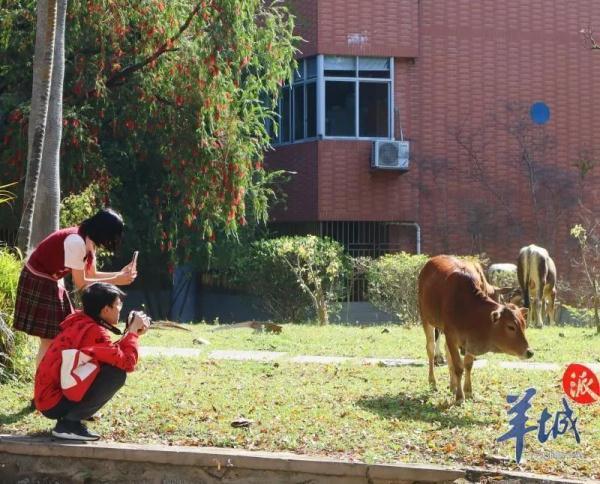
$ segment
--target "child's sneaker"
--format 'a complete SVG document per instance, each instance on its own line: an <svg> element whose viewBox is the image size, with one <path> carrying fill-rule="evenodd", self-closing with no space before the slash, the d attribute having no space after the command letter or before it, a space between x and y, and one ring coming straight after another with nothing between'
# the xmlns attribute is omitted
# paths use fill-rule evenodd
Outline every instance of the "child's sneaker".
<svg viewBox="0 0 600 484"><path fill-rule="evenodd" d="M85 425L78 421L58 420L56 425L52 432L52 436L62 439L81 441L94 441L99 440L100 436L89 431Z"/></svg>

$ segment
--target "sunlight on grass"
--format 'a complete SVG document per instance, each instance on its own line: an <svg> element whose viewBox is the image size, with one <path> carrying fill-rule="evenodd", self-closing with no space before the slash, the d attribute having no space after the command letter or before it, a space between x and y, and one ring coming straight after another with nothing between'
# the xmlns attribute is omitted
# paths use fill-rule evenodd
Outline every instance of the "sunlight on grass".
<svg viewBox="0 0 600 484"><path fill-rule="evenodd" d="M200 446L217 446L317 454L378 462L422 462L453 464L484 465L488 455L514 456L514 441L498 445L494 440L508 429L505 398L508 393L520 394L531 385L539 391L528 417L535 420L546 406L552 413L560 409L561 390L559 373L481 369L474 373L475 400L456 408L447 390L447 369L436 369L441 391L429 391L425 368L393 368L265 363L216 362L200 358L145 359L137 371L129 377L126 387L103 411L103 418L93 426L106 440ZM569 433L542 446L531 433L527 438L523 469L538 472L591 476L594 469L600 469L600 406L575 407L582 442L579 446ZM47 432L52 424L38 414L24 411L30 397L31 383L2 387L3 406L0 416L0 432L17 433ZM230 422L240 416L255 421L249 429L232 428ZM549 452L561 452L568 456L558 461L547 458Z"/></svg>
<svg viewBox="0 0 600 484"><path fill-rule="evenodd" d="M421 327L381 326L331 326L286 325L280 335L256 333L249 329L234 329L212 332L212 325L191 325L192 333L175 330L155 330L141 340L144 345L201 348L200 358L143 358L138 370L129 377L126 386L102 412L104 417L91 427L109 441L229 447L325 455L371 462L421 462L456 465L499 465L488 457L514 458L514 441L497 444L495 440L508 429L506 395L521 394L530 386L539 391L528 413L532 424L545 406L552 413L561 409L561 372L508 370L492 367L474 370L473 378L475 399L457 408L447 390L447 367L436 368L439 392L429 391L426 368L331 365L214 361L207 358L209 351L223 349L283 351L292 354L370 357L401 357L425 359L424 338ZM540 445L533 433L526 437L525 461L520 467L506 459L501 467L570 476L600 477L600 404L574 407L582 440L578 445L570 433ZM590 328L552 327L527 332L536 354L533 361L598 362L599 339ZM1 385L0 433L47 434L53 422L27 410L33 388L31 381ZM249 429L231 428L231 421L241 416L255 421ZM512 360L507 355L484 355L488 359ZM208 347L192 343L195 338L209 339ZM34 350L29 357L33 368Z"/></svg>
<svg viewBox="0 0 600 484"><path fill-rule="evenodd" d="M214 331L215 326L203 324L189 325L193 332L186 332L172 329L164 330L153 330L142 340L142 344L147 346L190 347L201 348L205 351L220 349L257 350L286 352L292 355L320 355L426 359L424 332L421 327L408 327L396 325L355 326L337 325L322 326L306 325L285 325L281 334L257 333L248 328L227 329ZM585 362L600 362L600 337L595 335L593 328L558 327L547 327L542 329L529 329L527 333L530 344L536 354L531 362L546 362L569 363L574 361ZM492 360L517 360L507 355L495 355L490 353L481 357ZM192 341L197 338L207 339L211 344L207 346L197 345Z"/></svg>

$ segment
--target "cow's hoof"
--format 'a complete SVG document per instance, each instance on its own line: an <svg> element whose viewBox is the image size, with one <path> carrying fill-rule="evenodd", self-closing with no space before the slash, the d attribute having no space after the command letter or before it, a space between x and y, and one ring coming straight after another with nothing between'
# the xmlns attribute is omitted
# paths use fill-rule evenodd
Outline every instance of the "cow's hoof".
<svg viewBox="0 0 600 484"><path fill-rule="evenodd" d="M466 400L471 400L473 399L473 395L472 392L469 392L465 391L464 395Z"/></svg>
<svg viewBox="0 0 600 484"><path fill-rule="evenodd" d="M437 366L444 366L446 363L445 359L443 357L439 356L440 357L435 357L434 361L434 365Z"/></svg>

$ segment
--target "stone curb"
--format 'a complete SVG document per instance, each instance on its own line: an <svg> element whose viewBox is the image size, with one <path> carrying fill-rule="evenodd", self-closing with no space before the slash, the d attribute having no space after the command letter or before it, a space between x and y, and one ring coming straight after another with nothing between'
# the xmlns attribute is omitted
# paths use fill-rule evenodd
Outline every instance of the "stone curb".
<svg viewBox="0 0 600 484"><path fill-rule="evenodd" d="M209 468L221 470L226 468L262 471L277 471L287 473L308 474L341 478L364 478L366 482L380 480L434 482L462 480L478 482L483 478L493 478L496 482L510 481L536 483L600 483L600 481L567 479L554 476L495 470L474 467L452 468L427 464L370 464L332 459L327 457L309 456L280 452L251 451L239 449L130 444L97 442L79 443L61 443L47 438L0 434L0 454L73 459L93 459L107 461L122 461L142 463L167 464L171 466L187 466Z"/></svg>
<svg viewBox="0 0 600 484"><path fill-rule="evenodd" d="M207 447L195 448L190 447L109 443L59 443L48 438L34 438L23 436L0 435L0 453L44 457L56 457L72 459L93 459L176 465L219 469L224 468L238 468L252 470L264 470L340 477L374 479L387 479L429 482L452 481L465 476L465 471L457 469L448 469L441 466L405 464L401 465L370 465L365 463L344 461L321 457L306 456L294 454Z"/></svg>

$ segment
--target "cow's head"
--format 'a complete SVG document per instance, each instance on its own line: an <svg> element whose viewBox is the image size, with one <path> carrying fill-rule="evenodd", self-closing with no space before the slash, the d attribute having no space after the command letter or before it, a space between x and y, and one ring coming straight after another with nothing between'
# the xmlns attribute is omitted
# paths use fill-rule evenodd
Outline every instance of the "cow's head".
<svg viewBox="0 0 600 484"><path fill-rule="evenodd" d="M518 307L510 303L506 305L498 305L497 309L490 313L492 324L491 338L496 351L516 356L523 359L530 358L533 356L533 351L531 351L525 334L527 315L527 309Z"/></svg>

